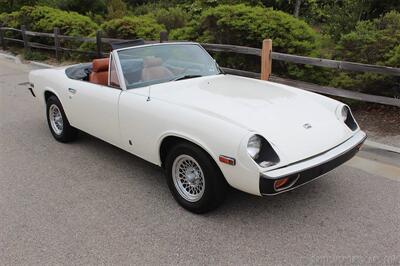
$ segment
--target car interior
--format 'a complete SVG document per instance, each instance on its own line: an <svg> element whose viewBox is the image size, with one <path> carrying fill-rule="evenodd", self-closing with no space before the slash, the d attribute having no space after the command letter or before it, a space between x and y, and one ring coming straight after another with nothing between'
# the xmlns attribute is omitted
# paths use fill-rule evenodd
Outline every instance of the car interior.
<svg viewBox="0 0 400 266"><path fill-rule="evenodd" d="M124 76L127 84L132 84L140 82L145 83L154 80L159 80L172 78L184 70L186 68L167 66L166 67L161 58L152 56L150 56L143 59L121 59L121 64L124 71ZM94 59L92 63L82 64L70 67L66 69L66 73L69 78L86 81L97 84L107 86L108 84L109 58Z"/></svg>
<svg viewBox="0 0 400 266"><path fill-rule="evenodd" d="M198 75L202 76L214 71L213 66L207 65L201 62L195 62L184 59L178 59L168 55L166 57L153 55L149 56L143 55L138 56L134 55L120 53L119 59L126 85L128 89L136 88L166 82L183 75ZM72 79L85 81L104 86L108 86L109 58L94 59L91 63L75 65L70 67L65 70L67 76ZM118 88L119 84L113 84L119 80L115 77L116 72L111 70L111 82L110 87Z"/></svg>
<svg viewBox="0 0 400 266"><path fill-rule="evenodd" d="M101 58L103 59L99 59L93 60L91 73L89 74L88 81L96 84L103 85L108 85L108 77L109 63L109 59L107 58Z"/></svg>

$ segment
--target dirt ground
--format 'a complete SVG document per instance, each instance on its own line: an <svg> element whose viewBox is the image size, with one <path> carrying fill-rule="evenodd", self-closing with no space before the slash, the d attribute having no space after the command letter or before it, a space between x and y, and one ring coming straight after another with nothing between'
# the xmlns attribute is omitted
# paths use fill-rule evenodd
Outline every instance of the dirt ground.
<svg viewBox="0 0 400 266"><path fill-rule="evenodd" d="M400 135L400 108L380 105L371 104L371 105L356 106L351 109L353 113L360 126L361 127L371 131L384 133L386 135Z"/></svg>
<svg viewBox="0 0 400 266"><path fill-rule="evenodd" d="M369 139L375 141L394 146L400 147L400 108L396 107L372 104L363 104L361 105L356 105L352 107L352 111L355 117L361 128L367 132L369 136Z"/></svg>

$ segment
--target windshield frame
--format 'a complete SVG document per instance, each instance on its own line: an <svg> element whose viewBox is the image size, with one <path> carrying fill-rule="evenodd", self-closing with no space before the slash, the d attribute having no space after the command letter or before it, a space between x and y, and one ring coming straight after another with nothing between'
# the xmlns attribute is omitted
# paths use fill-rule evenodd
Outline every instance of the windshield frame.
<svg viewBox="0 0 400 266"><path fill-rule="evenodd" d="M143 86L140 86L129 88L127 86L123 72L121 62L119 56L119 52L122 51L136 49L145 47L156 46L179 45L193 45L197 46L202 50L204 51L206 57L207 57L212 61L215 63L216 68L218 72L216 75L224 74L224 73L217 63L215 59L206 51L206 49L198 43L194 42L169 42L165 43L153 43L141 45L130 47L126 47L113 50L110 54L111 57L111 54L114 58L117 65L118 75L119 76L121 80L120 81L122 89L123 90L130 90L142 88L151 86L151 85L167 83L172 82L178 82L173 79L158 83L147 82L143 82Z"/></svg>

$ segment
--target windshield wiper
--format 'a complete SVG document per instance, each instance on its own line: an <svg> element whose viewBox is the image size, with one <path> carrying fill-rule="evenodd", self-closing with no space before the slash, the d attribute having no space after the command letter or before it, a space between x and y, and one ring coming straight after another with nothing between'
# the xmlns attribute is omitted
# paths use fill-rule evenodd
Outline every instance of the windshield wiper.
<svg viewBox="0 0 400 266"><path fill-rule="evenodd" d="M172 80L175 81L187 79L193 78L202 77L202 75L183 75L185 76L178 77Z"/></svg>

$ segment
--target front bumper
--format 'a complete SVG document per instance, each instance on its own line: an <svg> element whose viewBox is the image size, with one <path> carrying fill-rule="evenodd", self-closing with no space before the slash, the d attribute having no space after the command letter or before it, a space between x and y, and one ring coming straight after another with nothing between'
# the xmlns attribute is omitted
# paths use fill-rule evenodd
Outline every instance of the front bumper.
<svg viewBox="0 0 400 266"><path fill-rule="evenodd" d="M359 150L366 138L366 134L362 131L358 131L355 135L343 143L323 153L308 159L270 171L264 172L260 175L259 189L261 195L275 195L296 188L309 182L323 175L344 163L353 157ZM275 187L275 181L280 180L288 177L288 183L279 188Z"/></svg>

